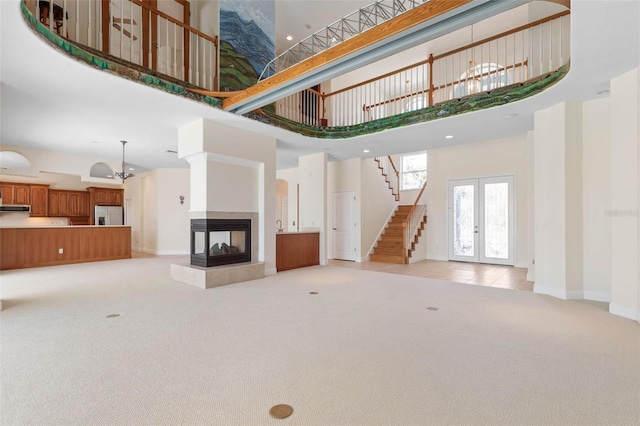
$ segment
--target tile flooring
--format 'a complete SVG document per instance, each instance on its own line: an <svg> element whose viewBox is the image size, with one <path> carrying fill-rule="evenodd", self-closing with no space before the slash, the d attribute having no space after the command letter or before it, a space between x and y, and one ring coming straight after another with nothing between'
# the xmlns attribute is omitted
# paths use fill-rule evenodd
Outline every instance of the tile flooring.
<svg viewBox="0 0 640 426"><path fill-rule="evenodd" d="M507 289L514 289L524 291L533 291L533 282L526 280L527 269L508 266L446 261L426 260L407 265L401 264L392 264L372 261L359 263L339 260L329 260L328 264L334 266L353 268L436 279L476 285L496 287Z"/></svg>

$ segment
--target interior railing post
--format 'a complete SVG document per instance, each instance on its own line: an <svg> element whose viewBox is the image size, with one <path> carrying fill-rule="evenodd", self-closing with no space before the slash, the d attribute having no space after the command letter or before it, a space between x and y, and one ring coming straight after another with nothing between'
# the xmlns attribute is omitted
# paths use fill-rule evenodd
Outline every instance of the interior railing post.
<svg viewBox="0 0 640 426"><path fill-rule="evenodd" d="M101 11L102 21L101 25L102 37L102 51L105 53L110 53L110 41L109 37L110 31L110 0L101 0Z"/></svg>
<svg viewBox="0 0 640 426"><path fill-rule="evenodd" d="M433 54L430 54L429 57L428 65L429 81L429 89L428 104L429 106L433 106L433 96L434 92L433 77L433 68L434 58Z"/></svg>

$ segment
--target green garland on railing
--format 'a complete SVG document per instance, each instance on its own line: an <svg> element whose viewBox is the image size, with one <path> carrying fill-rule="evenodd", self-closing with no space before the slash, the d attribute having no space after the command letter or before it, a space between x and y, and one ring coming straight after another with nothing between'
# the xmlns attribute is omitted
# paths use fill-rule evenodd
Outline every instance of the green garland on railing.
<svg viewBox="0 0 640 426"><path fill-rule="evenodd" d="M38 20L34 16L28 8L24 0L20 3L23 17L30 27L43 39L55 47L65 52L71 57L94 67L148 86L160 89L166 92L202 102L218 108L222 107L221 99L197 94L186 89L184 83L173 82L169 79L151 74L144 68L121 60L111 55L95 51L94 49L71 42L59 36L51 31Z"/></svg>
<svg viewBox="0 0 640 426"><path fill-rule="evenodd" d="M394 128L431 121L437 119L490 108L521 100L540 93L563 78L568 73L569 63L554 72L523 84L516 84L495 89L489 92L457 99L422 109L350 126L317 127L303 124L293 121L264 110L259 113L249 113L244 115L253 119L300 134L311 137L325 139L341 139L374 133Z"/></svg>

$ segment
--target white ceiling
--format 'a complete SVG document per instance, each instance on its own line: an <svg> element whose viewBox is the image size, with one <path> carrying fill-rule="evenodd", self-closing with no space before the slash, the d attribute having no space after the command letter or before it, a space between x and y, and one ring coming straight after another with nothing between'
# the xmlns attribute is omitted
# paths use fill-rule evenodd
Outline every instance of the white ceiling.
<svg viewBox="0 0 640 426"><path fill-rule="evenodd" d="M279 169L297 166L298 155L327 151L332 160L410 152L428 148L506 137L525 133L533 128L533 112L563 101L580 101L599 97L597 93L608 88L610 79L640 65L640 0L572 0L572 49L571 70L566 78L540 95L508 105L344 140L322 140L305 137L129 81L84 65L53 49L27 28L20 15L19 0L2 0L0 4L0 64L1 98L0 141L3 146L18 146L101 158L119 164L122 147L119 140L128 140L126 160L139 170L163 167L188 167L186 162L165 150L177 150L178 127L203 117L271 136L278 140L277 160ZM278 0L278 46L286 34L303 37L370 2L343 0ZM504 115L518 113L516 118L506 119ZM444 140L446 134L454 134L454 139Z"/></svg>

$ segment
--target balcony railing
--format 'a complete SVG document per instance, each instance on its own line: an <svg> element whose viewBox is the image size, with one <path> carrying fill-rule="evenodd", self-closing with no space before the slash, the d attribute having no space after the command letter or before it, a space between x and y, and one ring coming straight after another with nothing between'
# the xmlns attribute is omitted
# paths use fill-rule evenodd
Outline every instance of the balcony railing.
<svg viewBox="0 0 640 426"><path fill-rule="evenodd" d="M294 45L268 63L258 79L263 80L311 57L380 24L418 7L432 0L379 0L371 4L357 10L307 37Z"/></svg>
<svg viewBox="0 0 640 426"><path fill-rule="evenodd" d="M569 61L569 10L444 53L430 56L424 60L366 81L328 93L322 93L318 90L309 90L289 96L276 103L276 114L288 119L312 126L349 126L425 108L436 104L490 91L500 87L523 83L555 71Z"/></svg>
<svg viewBox="0 0 640 426"><path fill-rule="evenodd" d="M189 2L184 0L175 0L175 2L159 2L157 9L151 2L140 0L55 0L52 8L50 0L25 0L26 5L36 18L52 32L68 40L111 55L134 64L153 70L160 74L184 81L208 90L217 90L218 82L218 38L204 33L189 25Z"/></svg>

